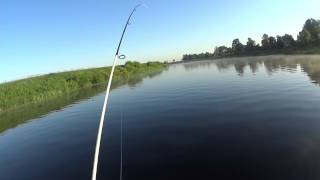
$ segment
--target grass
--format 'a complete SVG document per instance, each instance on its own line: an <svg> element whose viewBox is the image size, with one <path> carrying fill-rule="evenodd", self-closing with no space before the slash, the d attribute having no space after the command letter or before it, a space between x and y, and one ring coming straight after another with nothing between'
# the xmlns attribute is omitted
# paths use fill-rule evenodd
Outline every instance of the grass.
<svg viewBox="0 0 320 180"><path fill-rule="evenodd" d="M88 88L84 88L79 91L74 92L66 95L57 97L43 102L36 102L24 105L17 108L12 108L0 113L0 133L1 133L8 129L16 127L16 126L25 122L31 119L37 118L47 114L50 112L62 109L70 104L86 99L92 96L105 90L105 85L98 85L100 86L95 86Z"/></svg>
<svg viewBox="0 0 320 180"><path fill-rule="evenodd" d="M35 77L28 78L11 82L0 84L0 112L23 105L31 103L43 102L81 89L91 87L97 84L106 83L109 77L111 67L104 67L102 68L95 68L80 70L57 73L53 73ZM151 72L163 70L167 65L162 63L156 62L141 63L128 61L124 65L120 65L116 67L113 79L113 85L125 83L136 76L142 76Z"/></svg>

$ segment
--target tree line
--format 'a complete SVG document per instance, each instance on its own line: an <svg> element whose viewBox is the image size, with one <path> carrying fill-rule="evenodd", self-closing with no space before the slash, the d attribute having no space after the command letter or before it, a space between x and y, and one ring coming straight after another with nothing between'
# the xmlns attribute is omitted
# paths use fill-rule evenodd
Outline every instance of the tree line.
<svg viewBox="0 0 320 180"><path fill-rule="evenodd" d="M282 36L279 35L275 37L263 34L261 44L257 43L252 38L248 38L246 44L242 44L238 38L233 40L231 47L223 46L215 47L214 53L210 53L192 54L184 54L182 60L186 61L196 59L212 58L225 57L235 56L256 55L261 55L283 53L289 54L294 53L320 53L320 20L310 19L306 20L306 21L302 29L295 40L292 35L286 34Z"/></svg>

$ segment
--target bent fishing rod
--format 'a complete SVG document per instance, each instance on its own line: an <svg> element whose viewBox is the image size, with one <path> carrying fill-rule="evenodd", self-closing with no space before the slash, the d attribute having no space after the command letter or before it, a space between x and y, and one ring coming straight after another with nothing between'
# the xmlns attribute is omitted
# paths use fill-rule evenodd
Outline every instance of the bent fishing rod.
<svg viewBox="0 0 320 180"><path fill-rule="evenodd" d="M103 128L106 110L107 108L108 99L112 81L112 79L115 67L118 59L123 59L126 57L123 55L119 55L119 53L123 38L126 31L127 27L130 23L131 18L134 13L139 6L141 6L141 4L139 4L134 7L129 16L124 27L116 52L114 59L112 68L110 73L109 80L107 86L104 102L100 120L97 137L95 150L93 166L92 173L92 180L96 180L97 168L99 157L99 153L100 149L101 139Z"/></svg>

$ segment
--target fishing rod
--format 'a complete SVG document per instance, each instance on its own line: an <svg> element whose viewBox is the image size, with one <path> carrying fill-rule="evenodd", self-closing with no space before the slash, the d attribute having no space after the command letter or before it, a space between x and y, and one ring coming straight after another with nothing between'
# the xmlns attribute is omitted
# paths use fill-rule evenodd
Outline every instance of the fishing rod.
<svg viewBox="0 0 320 180"><path fill-rule="evenodd" d="M118 59L124 59L125 57L125 55L119 55L119 51L121 46L124 35L126 31L127 27L130 23L131 18L134 13L139 6L141 6L141 4L139 4L135 6L131 12L127 20L120 39L116 52L114 59L112 68L110 73L109 80L107 86L104 102L100 120L97 137L95 150L93 167L92 172L92 180L96 180L97 168L99 158L99 154L101 141L102 132L103 128L105 115L107 107L108 99L114 71L116 63ZM122 178L122 176L119 177Z"/></svg>

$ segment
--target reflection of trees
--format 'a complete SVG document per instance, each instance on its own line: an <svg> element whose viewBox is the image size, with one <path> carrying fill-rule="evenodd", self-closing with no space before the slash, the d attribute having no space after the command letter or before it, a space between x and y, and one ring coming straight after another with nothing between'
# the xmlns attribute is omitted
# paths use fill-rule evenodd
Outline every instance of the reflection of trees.
<svg viewBox="0 0 320 180"><path fill-rule="evenodd" d="M258 57L246 57L242 58L229 58L218 60L216 63L217 69L220 71L222 71L231 67L234 67L235 70L241 77L244 73L246 68L248 67L251 71L252 73L256 73L263 64L263 60Z"/></svg>
<svg viewBox="0 0 320 180"><path fill-rule="evenodd" d="M312 81L313 83L320 84L320 56L311 56L313 57L305 58L301 59L299 63L301 67L301 68L309 77ZM300 60L295 60L298 61Z"/></svg>
<svg viewBox="0 0 320 180"><path fill-rule="evenodd" d="M13 128L20 124L25 123L26 121L40 117L54 111L60 110L69 105L89 98L96 95L101 92L105 91L105 84L99 84L101 85L94 86L90 88L86 88L75 91L69 94L40 103L35 103L23 105L18 108L5 111L0 114L0 133L1 133L8 129ZM152 71L140 74L130 76L127 80L121 81L113 81L116 82L112 84L112 90L122 85L128 84L130 86L136 86L136 84L141 83L145 77L152 78L162 73L160 69L159 71Z"/></svg>
<svg viewBox="0 0 320 180"><path fill-rule="evenodd" d="M298 65L300 63L287 63L285 67L284 65L285 70L289 72L292 72L293 73L297 71Z"/></svg>
<svg viewBox="0 0 320 180"><path fill-rule="evenodd" d="M297 65L303 63L301 62L305 60L305 58L295 58L293 59L294 56L264 56L260 57L256 57L236 58L230 58L222 59L216 62L217 69L221 71L230 67L230 66L234 66L235 70L239 75L243 75L247 66L248 66L252 73L256 73L259 69L260 68L264 66L264 67L269 74L272 74L273 72L282 71L292 72L296 72L297 68Z"/></svg>
<svg viewBox="0 0 320 180"><path fill-rule="evenodd" d="M210 68L211 64L212 64L215 62L211 60L209 61L196 61L198 62L194 61L196 62L183 63L183 66L187 71L192 70L197 68L202 67Z"/></svg>
<svg viewBox="0 0 320 180"><path fill-rule="evenodd" d="M236 71L241 77L243 75L245 67L247 66L247 63L242 61L238 61L240 62L235 62L234 65Z"/></svg>
<svg viewBox="0 0 320 180"><path fill-rule="evenodd" d="M245 58L232 58L222 59L216 62L217 69L220 71L222 71L231 67L234 67L235 71L239 74L238 75L242 76L247 66L249 67L252 73L256 73L258 71L259 67L261 67L263 63L260 59L251 57L247 57Z"/></svg>
<svg viewBox="0 0 320 180"><path fill-rule="evenodd" d="M296 72L299 64L302 69L309 77L314 83L320 84L320 56L303 56L299 55L301 56L285 56L278 58L271 58L264 60L264 64L267 71L270 73L281 70L283 71L290 72Z"/></svg>
<svg viewBox="0 0 320 180"><path fill-rule="evenodd" d="M211 62L205 61L207 62L202 62L190 63L184 64L184 67L191 69L196 68L200 66L209 66L214 64L220 72L221 71L226 70L233 66L238 75L243 75L245 71L247 66L249 67L252 73L255 73L263 66L270 75L275 72L280 71L292 72L293 73L297 71L299 65L303 71L307 73L307 74L314 83L320 84L320 56L314 55L312 56L308 55L304 56L300 55L294 55L290 56L282 55L284 56L278 55L280 56L266 56L256 57L234 58L228 58L217 60Z"/></svg>
<svg viewBox="0 0 320 180"><path fill-rule="evenodd" d="M258 65L259 62L255 61L251 61L249 62L248 63L248 64L252 73L256 73L258 70L259 63Z"/></svg>
<svg viewBox="0 0 320 180"><path fill-rule="evenodd" d="M234 64L230 62L232 61L224 60L219 60L216 62L216 66L219 71L222 71L229 68Z"/></svg>
<svg viewBox="0 0 320 180"><path fill-rule="evenodd" d="M269 74L273 74L271 73L276 72L282 69L281 67L286 64L284 61L284 59L280 57L281 58L268 58L263 61L265 68Z"/></svg>

